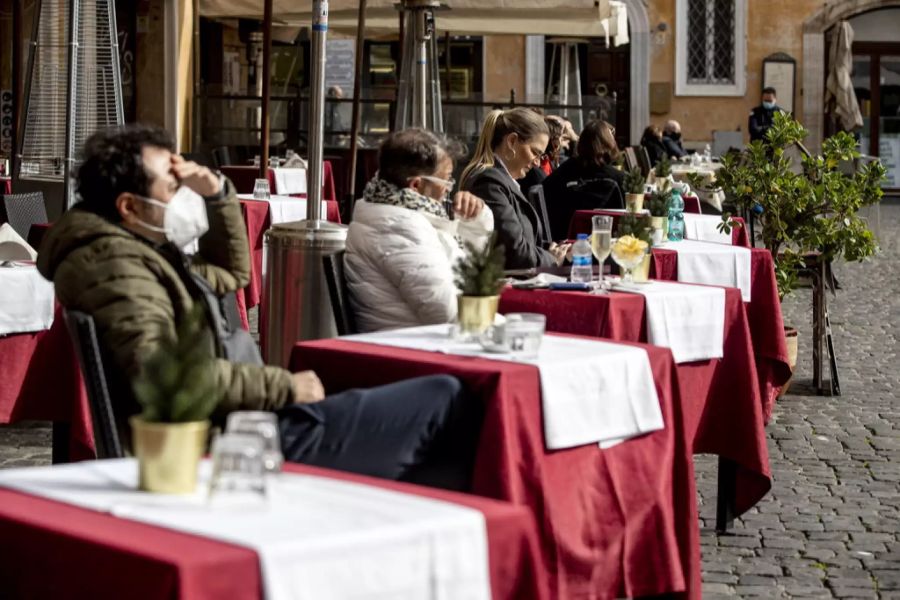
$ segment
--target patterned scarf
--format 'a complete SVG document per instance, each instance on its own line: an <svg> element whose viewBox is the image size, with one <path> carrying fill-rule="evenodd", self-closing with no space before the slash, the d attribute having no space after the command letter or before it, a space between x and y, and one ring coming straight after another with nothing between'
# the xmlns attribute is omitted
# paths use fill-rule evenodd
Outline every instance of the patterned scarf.
<svg viewBox="0 0 900 600"><path fill-rule="evenodd" d="M410 210L424 212L449 220L449 216L442 202L437 201L421 194L410 188L399 188L393 184L382 179L377 175L367 184L363 196L365 201L402 207Z"/></svg>

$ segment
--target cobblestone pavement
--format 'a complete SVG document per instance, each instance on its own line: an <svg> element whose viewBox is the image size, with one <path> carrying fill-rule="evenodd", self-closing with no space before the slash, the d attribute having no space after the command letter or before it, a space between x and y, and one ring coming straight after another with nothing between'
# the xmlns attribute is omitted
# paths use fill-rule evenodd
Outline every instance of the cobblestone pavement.
<svg viewBox="0 0 900 600"><path fill-rule="evenodd" d="M882 256L863 265L838 265L836 275L844 289L829 300L840 368L843 397L817 397L811 390L811 310L809 290L800 289L784 302L785 321L801 331L800 360L791 393L778 404L768 429L770 459L775 482L769 495L737 522L731 535L718 536L714 533L716 460L699 456L696 461L700 507L704 597L829 598L879 598L900 600L900 387L897 328L900 324L900 278L894 270L900 259L900 204L889 204L882 207ZM0 427L0 468L49 463L49 429L41 423Z"/></svg>

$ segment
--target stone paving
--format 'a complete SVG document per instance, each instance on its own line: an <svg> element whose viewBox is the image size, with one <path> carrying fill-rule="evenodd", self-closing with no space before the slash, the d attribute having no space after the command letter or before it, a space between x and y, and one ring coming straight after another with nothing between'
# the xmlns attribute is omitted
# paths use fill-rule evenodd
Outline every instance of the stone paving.
<svg viewBox="0 0 900 600"><path fill-rule="evenodd" d="M714 531L716 461L710 457L696 458L700 510L704 597L827 598L876 598L900 600L900 385L897 328L900 324L900 278L894 270L900 259L900 204L886 204L882 210L882 256L862 265L838 265L836 275L844 289L829 300L839 362L843 397L816 397L811 388L811 307L809 290L800 289L784 302L785 321L801 331L800 360L791 393L778 404L769 427L769 451L774 480L772 492L736 523L732 534L719 536ZM0 427L0 468L49 463L49 429L42 423Z"/></svg>

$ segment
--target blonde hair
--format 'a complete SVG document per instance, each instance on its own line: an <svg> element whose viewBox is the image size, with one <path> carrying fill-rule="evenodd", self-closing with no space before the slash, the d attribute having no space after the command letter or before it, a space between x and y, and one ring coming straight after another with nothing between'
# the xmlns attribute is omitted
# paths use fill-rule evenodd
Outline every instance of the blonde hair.
<svg viewBox="0 0 900 600"><path fill-rule="evenodd" d="M516 108L507 110L494 109L486 115L478 142L473 157L463 172L461 178L461 187L465 187L469 177L477 171L494 166L494 150L499 147L503 140L508 134L515 133L522 140L527 142L542 134L549 135L549 130L542 116L527 108Z"/></svg>

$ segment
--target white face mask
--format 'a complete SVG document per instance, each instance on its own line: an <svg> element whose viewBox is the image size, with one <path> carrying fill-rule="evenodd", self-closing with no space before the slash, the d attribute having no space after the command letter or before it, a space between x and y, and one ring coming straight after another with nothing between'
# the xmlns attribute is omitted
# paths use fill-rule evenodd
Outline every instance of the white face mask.
<svg viewBox="0 0 900 600"><path fill-rule="evenodd" d="M201 237L209 228L205 202L201 196L187 186L181 186L167 204L155 199L135 195L143 201L163 208L165 213L162 227L155 226L140 220L137 221L147 229L165 234L166 239L180 248L187 246Z"/></svg>

